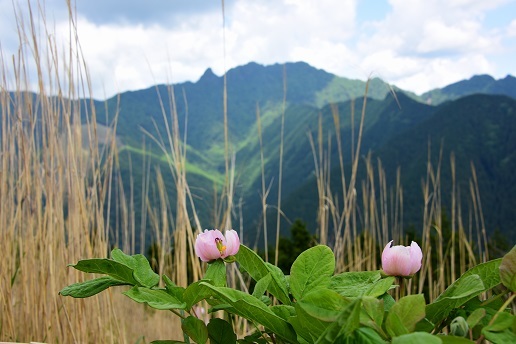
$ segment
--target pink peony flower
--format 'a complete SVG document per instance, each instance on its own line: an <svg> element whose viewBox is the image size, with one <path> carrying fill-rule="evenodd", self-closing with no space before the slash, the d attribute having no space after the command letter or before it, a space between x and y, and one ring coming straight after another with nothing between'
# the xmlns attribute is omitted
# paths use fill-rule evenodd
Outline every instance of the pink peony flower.
<svg viewBox="0 0 516 344"><path fill-rule="evenodd" d="M201 260L206 262L235 255L238 251L240 246L240 241L237 232L233 230L227 230L224 236L218 229L210 230L206 230L197 236L195 243L195 253Z"/></svg>
<svg viewBox="0 0 516 344"><path fill-rule="evenodd" d="M420 270L422 262L422 251L416 242L412 241L411 246L405 246L399 245L391 247L393 241L390 241L385 247L382 254L382 268L387 275L396 276L411 276Z"/></svg>

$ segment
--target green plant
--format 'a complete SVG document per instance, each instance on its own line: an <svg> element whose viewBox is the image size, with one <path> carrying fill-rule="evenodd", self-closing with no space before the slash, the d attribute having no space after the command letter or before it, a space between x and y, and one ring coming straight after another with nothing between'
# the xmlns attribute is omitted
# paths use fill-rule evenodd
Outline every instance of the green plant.
<svg viewBox="0 0 516 344"><path fill-rule="evenodd" d="M466 343L481 342L485 339L494 343L507 343L516 341L514 310L511 306L516 296L516 246L502 258L477 265L465 273L452 284L434 301L426 305L423 294L401 295L396 301L390 293L405 279L386 275L382 270L370 271L335 273L335 256L329 247L322 245L315 246L301 253L293 264L288 277L278 268L264 260L252 250L242 244L234 259L256 282L253 292L249 293L227 286L227 264L220 258L209 262L204 278L183 288L176 285L165 275L160 276L153 271L143 255L128 256L118 249L111 251L111 259L94 259L82 260L72 267L81 271L106 275L89 281L73 284L61 290L60 294L78 298L89 297L112 286L125 285L132 286L124 294L138 303L145 303L154 308L171 311L181 318L185 341L157 341L154 343L188 343L192 340L198 343L246 343L386 343ZM254 325L254 330L238 340L234 326L236 317L244 318ZM209 304L209 313L223 314L206 322L199 317L197 304L204 300ZM165 286L159 286L161 280Z"/></svg>

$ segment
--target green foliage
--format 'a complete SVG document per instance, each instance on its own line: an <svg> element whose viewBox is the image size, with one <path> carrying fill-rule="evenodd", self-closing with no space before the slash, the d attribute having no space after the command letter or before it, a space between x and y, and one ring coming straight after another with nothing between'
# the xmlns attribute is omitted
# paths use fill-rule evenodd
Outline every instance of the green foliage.
<svg viewBox="0 0 516 344"><path fill-rule="evenodd" d="M303 296L310 292L313 292L320 288L327 288L330 283L331 277L334 272L335 266L335 259L331 250L326 246L320 245L309 249L302 253L295 261L292 266L290 278L290 287L292 294L297 300L301 300Z"/></svg>
<svg viewBox="0 0 516 344"><path fill-rule="evenodd" d="M494 343L512 343L516 342L515 323L515 315L504 312L499 313L494 322L490 323L482 329L482 334L490 341Z"/></svg>
<svg viewBox="0 0 516 344"><path fill-rule="evenodd" d="M469 300L478 295L496 286L500 283L499 268L501 263L501 259L497 259L486 263L480 264L469 270L465 273L451 285L431 304L427 306L426 311L428 320L435 324L441 323L449 314L452 310L461 306Z"/></svg>
<svg viewBox="0 0 516 344"><path fill-rule="evenodd" d="M500 267L500 276L501 280L505 287L514 292L516 292L516 246L514 246L509 253L506 254L503 258Z"/></svg>
<svg viewBox="0 0 516 344"><path fill-rule="evenodd" d="M209 263L204 278L184 288L178 287L166 275L161 278L165 287L159 287L149 263L142 260L141 255L128 256L119 250L113 250L111 259L91 259L80 261L73 267L82 271L107 275L86 282L73 284L63 289L60 294L76 297L87 297L114 285L131 285L123 294L135 301L160 310L169 310L181 317L185 342L210 343L371 343L440 343L461 344L486 339L494 343L515 342L516 317L509 306L516 297L513 293L506 299L507 291L499 288L501 281L507 279L511 287L513 250L503 258L477 265L465 273L432 303L426 304L424 294L408 295L396 300L388 293L395 281L393 277L381 275L379 271L370 271L334 274L335 260L333 253L327 246L319 245L303 251L293 263L290 278L286 278L278 267L264 262L256 253L242 245L234 259L256 282L253 295L226 286L226 263L221 259ZM257 327L254 333L238 339L231 324L224 319L212 318L207 325L192 310L195 305L205 299L211 308L209 312L223 312L245 318ZM491 291L489 298L481 301L478 297L486 291ZM442 330L448 326L450 335L444 335ZM153 343L182 343L168 340ZM273 303L267 292L276 298Z"/></svg>
<svg viewBox="0 0 516 344"><path fill-rule="evenodd" d="M61 290L60 294L64 296L71 296L75 298L84 298L92 296L103 291L108 288L113 286L126 285L131 284L126 282L115 279L109 276L102 277L83 282L73 284L66 287Z"/></svg>
<svg viewBox="0 0 516 344"><path fill-rule="evenodd" d="M385 325L388 333L393 337L400 336L414 331L417 323L425 317L425 301L423 295L419 294L420 295L411 295L403 297L397 302L393 306L390 310L387 316Z"/></svg>
<svg viewBox="0 0 516 344"><path fill-rule="evenodd" d="M369 296L378 297L384 294L391 288L394 281L394 277L390 276L382 278L380 271L366 271L362 272L345 272L331 277L330 288L336 291L343 296L350 297Z"/></svg>
<svg viewBox="0 0 516 344"><path fill-rule="evenodd" d="M233 330L232 326L226 321L222 319L214 318L210 320L207 326L210 340L210 344L215 344L236 343L237 337Z"/></svg>
<svg viewBox="0 0 516 344"><path fill-rule="evenodd" d="M440 338L424 332L416 332L412 333L408 333L397 337L393 339L392 344L418 344L422 343L435 344L441 344L442 342Z"/></svg>
<svg viewBox="0 0 516 344"><path fill-rule="evenodd" d="M231 306L227 311L241 316L252 321L263 325L268 329L280 337L290 342L295 342L296 335L289 324L283 319L270 310L263 302L253 296L238 290L222 287L216 287L207 283L201 283L206 287L212 290L215 296Z"/></svg>
<svg viewBox="0 0 516 344"><path fill-rule="evenodd" d="M266 290L268 291L277 298L284 304L290 304L290 300L285 276L277 269L273 269L271 265L266 264L257 253L243 245L241 245L240 249L236 256L238 262L241 268L245 271L258 283L263 278L270 278L271 282L267 286Z"/></svg>
<svg viewBox="0 0 516 344"><path fill-rule="evenodd" d="M208 339L209 331L205 323L201 320L193 316L189 316L182 321L181 327L184 333L197 343L201 344L205 344Z"/></svg>
<svg viewBox="0 0 516 344"><path fill-rule="evenodd" d="M141 287L135 286L127 291L122 293L127 296L133 300L139 303L147 303L150 307L161 310L179 309L183 309L186 307L185 303L179 300L174 296L168 293L168 289L151 289L147 287Z"/></svg>
<svg viewBox="0 0 516 344"><path fill-rule="evenodd" d="M133 270L133 275L135 279L140 285L151 288L157 285L160 279L159 275L154 272L150 267L149 261L142 254L138 254L131 256L125 254L119 249L115 249L111 251L111 256L114 261L118 262L127 266Z"/></svg>

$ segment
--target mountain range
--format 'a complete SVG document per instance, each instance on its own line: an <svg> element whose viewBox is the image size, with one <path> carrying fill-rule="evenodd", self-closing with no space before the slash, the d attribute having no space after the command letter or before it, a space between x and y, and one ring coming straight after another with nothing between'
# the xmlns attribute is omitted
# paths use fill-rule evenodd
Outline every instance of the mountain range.
<svg viewBox="0 0 516 344"><path fill-rule="evenodd" d="M516 78L509 76L498 80L486 75L480 75L417 96L375 78L369 81L360 155L370 155L373 162L381 161L388 183L396 187L396 172L399 167L404 193L404 224L417 228L421 226L424 202L420 181L426 177L429 158L433 165L437 165L441 154L443 208L447 207L451 187L450 156L455 156L456 178L463 200L464 213L471 202L468 198L471 176L471 164L475 167L487 232L499 229L513 241L516 222L516 185L513 171L516 167ZM284 127L282 185L282 209L286 219L302 218L311 230L315 229L318 204L313 151L309 136L316 140L321 135L327 156L332 189L340 190L339 155L336 142L336 131L340 132L345 170L349 168L356 142L366 83L334 75L301 62L263 66L253 62L227 71L227 120L230 152L235 155L235 198L242 216L247 240L253 241L262 222L261 194L262 190L261 151L264 158L264 179L268 188L269 220L275 223L278 188L281 128ZM150 172L152 181L158 169L163 173L170 199L174 200L175 190L162 152L153 143L149 135L167 137L166 126L174 107L177 111L181 138L187 140L187 174L202 225L208 228L214 226L213 208L214 190L219 190L224 180L224 79L208 69L197 82L188 82L172 85L159 85L143 90L126 92L105 101L94 101L98 124L110 126L118 112L117 137L119 144L121 174L127 189L132 175L136 209L141 209L143 175ZM362 179L367 176L361 160L358 177ZM283 221L281 233L288 234L288 222ZM136 223L140 224L141 214L136 214ZM145 140L145 157L142 147Z"/></svg>

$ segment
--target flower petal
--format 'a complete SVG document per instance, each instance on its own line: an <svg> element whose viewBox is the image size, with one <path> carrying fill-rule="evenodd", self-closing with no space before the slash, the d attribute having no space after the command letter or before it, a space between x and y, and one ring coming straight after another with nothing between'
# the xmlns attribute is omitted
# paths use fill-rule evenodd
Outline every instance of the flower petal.
<svg viewBox="0 0 516 344"><path fill-rule="evenodd" d="M416 242L412 241L410 247L409 247L411 259L411 270L410 275L414 274L420 270L422 263L422 258L423 256L422 251L418 244Z"/></svg>
<svg viewBox="0 0 516 344"><path fill-rule="evenodd" d="M382 268L387 275L396 276L410 276L417 272L421 268L422 252L416 242L412 242L411 246L406 246L398 245L391 247L393 241L390 241L385 247L382 253Z"/></svg>
<svg viewBox="0 0 516 344"><path fill-rule="evenodd" d="M236 231L234 230L227 230L225 233L226 244L226 248L225 257L235 255L239 250L240 246L240 242L239 237Z"/></svg>
<svg viewBox="0 0 516 344"><path fill-rule="evenodd" d="M221 258L221 254L217 247L216 242L217 238L224 241L224 237L219 230L206 230L197 236L196 241L194 247L196 255L203 261L209 261Z"/></svg>

